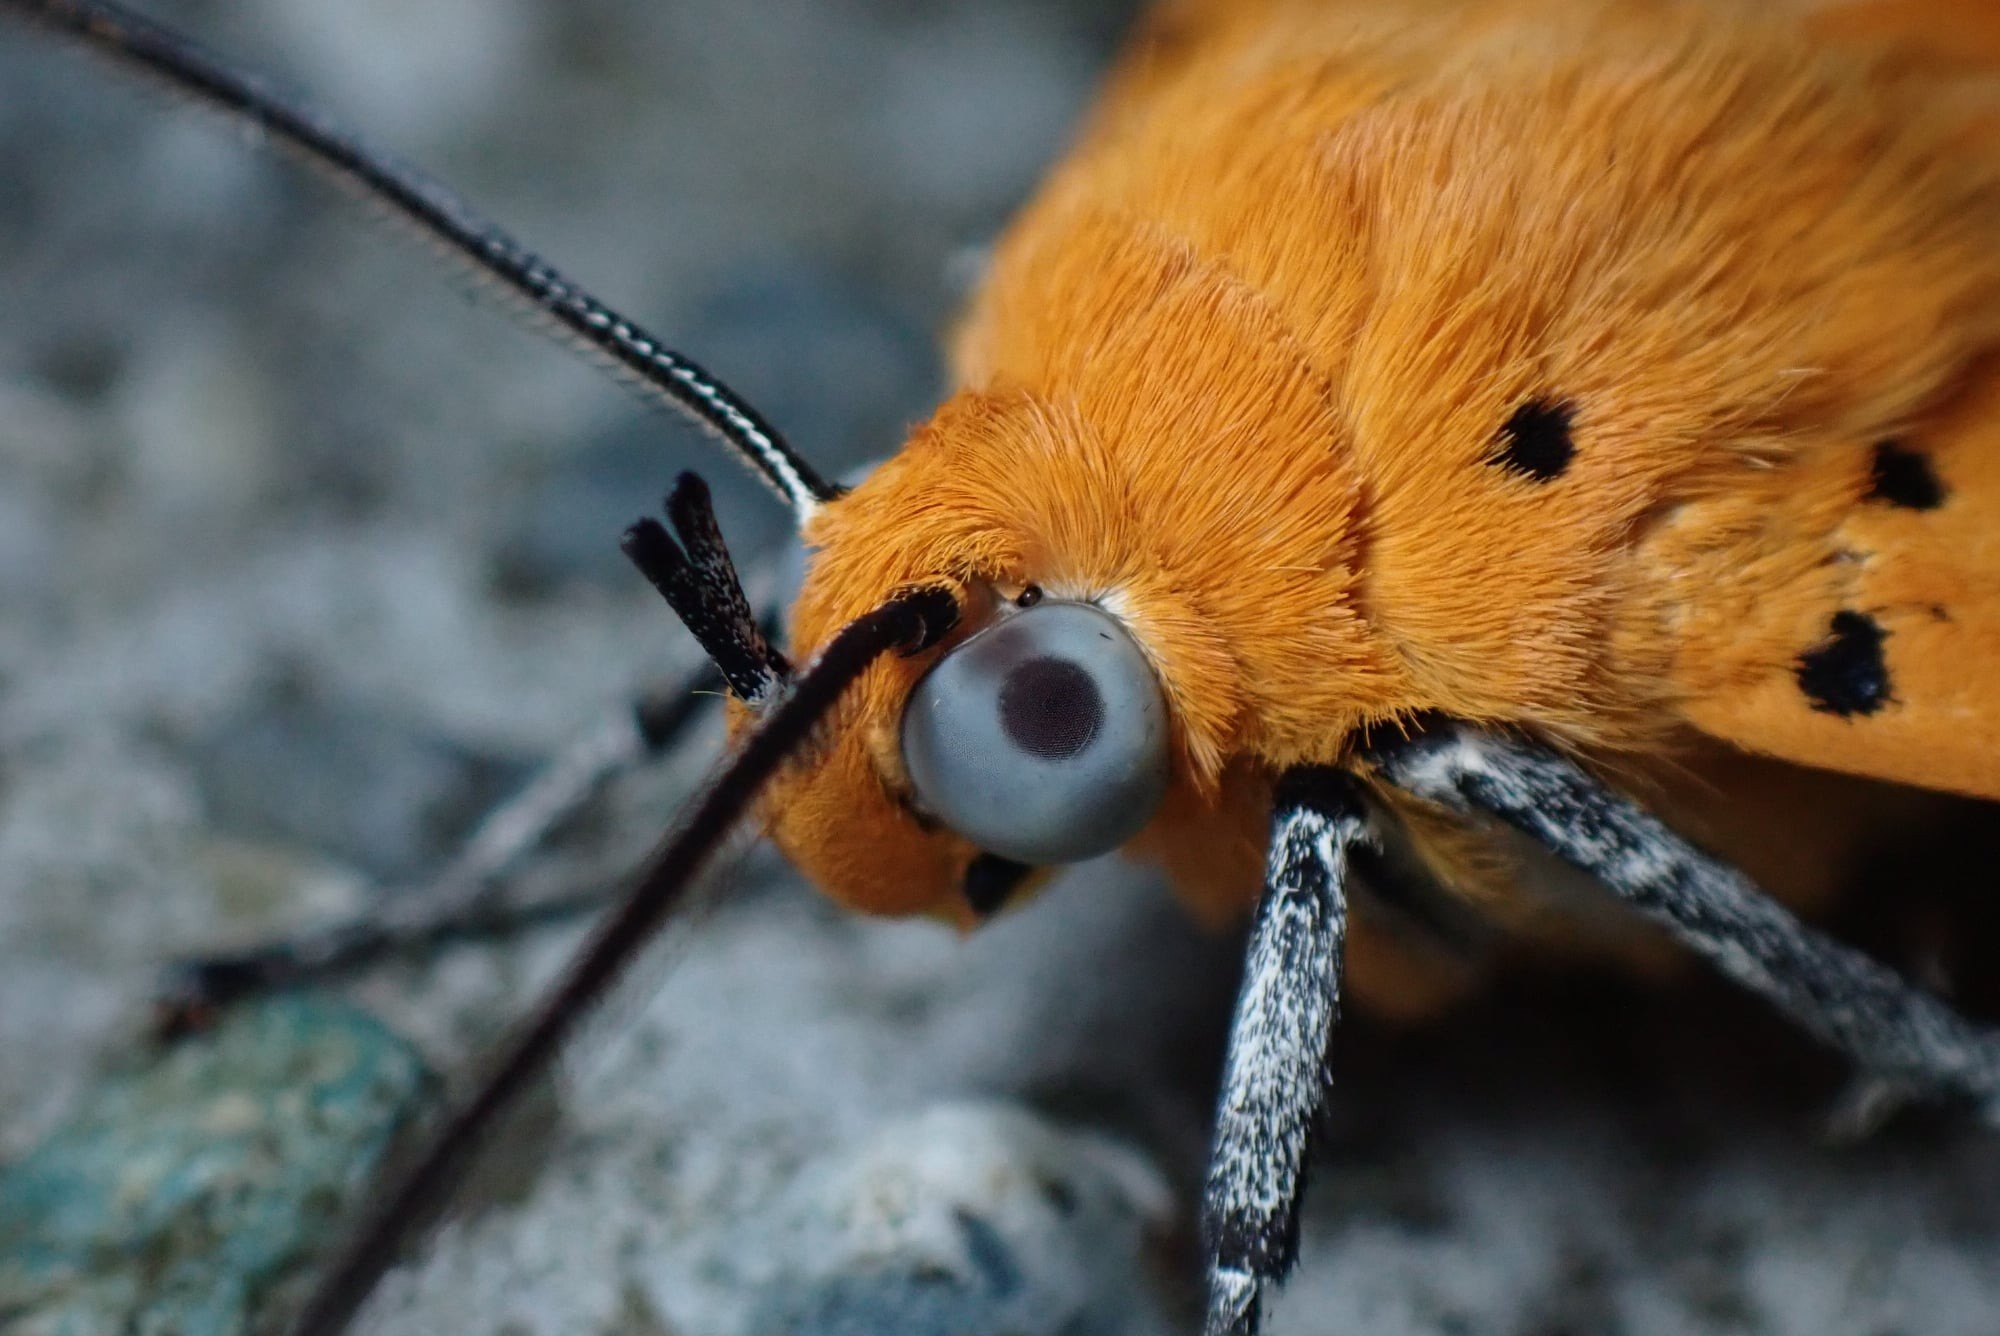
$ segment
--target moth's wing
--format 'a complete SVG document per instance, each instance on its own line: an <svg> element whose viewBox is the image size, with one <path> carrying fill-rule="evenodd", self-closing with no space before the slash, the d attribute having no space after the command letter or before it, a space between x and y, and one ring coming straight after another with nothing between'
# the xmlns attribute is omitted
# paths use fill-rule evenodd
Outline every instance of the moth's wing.
<svg viewBox="0 0 2000 1336"><path fill-rule="evenodd" d="M2000 360L1999 356L1980 367L1940 410L1893 440L1855 443L1793 468L1779 468L1742 495L1695 504L1664 524L1650 551L1671 553L1676 653L1670 678L1684 716L1701 730L1749 750L1817 767L1990 798L2000 798Z"/></svg>
<svg viewBox="0 0 2000 1336"><path fill-rule="evenodd" d="M1701 730L1747 749L1812 766L2000 799L2000 349L1943 402L1891 442L1862 441L1778 471L1729 502L1694 504L1687 518L1733 536L1681 566L1665 598L1685 608L1671 682L1685 716ZM1966 129L1958 141L1986 177L2000 176L2000 5L1990 0L1790 0L1817 33L1888 62L1954 112ZM1667 533L1666 549L1685 541Z"/></svg>

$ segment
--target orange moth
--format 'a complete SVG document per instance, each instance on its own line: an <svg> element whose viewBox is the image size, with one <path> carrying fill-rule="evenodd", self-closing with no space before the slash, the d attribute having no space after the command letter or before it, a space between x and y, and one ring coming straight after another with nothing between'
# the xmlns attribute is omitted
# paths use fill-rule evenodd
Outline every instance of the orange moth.
<svg viewBox="0 0 2000 1336"><path fill-rule="evenodd" d="M1966 0L1745 3L1699 0L1166 0L1141 27L1073 151L1009 229L953 338L957 388L893 458L851 492L827 486L735 397L421 181L387 171L321 124L246 97L159 33L96 3L7 1L255 118L434 231L725 438L792 503L813 553L781 656L755 630L697 484L628 535L628 550L710 650L737 695L738 755L414 1175L389 1197L308 1312L302 1331L337 1328L488 1119L546 1058L753 794L772 838L831 897L862 912L939 915L970 926L1056 865L1116 846L1159 863L1192 909L1219 922L1257 913L1207 1186L1210 1332L1254 1331L1261 1294L1290 1267L1299 1176L1339 1005L1421 1013L1460 985L1345 908L1349 868L1384 856L1528 934L1546 932L1536 888L1559 861L1576 866L1881 1077L2000 1109L2000 1042L1880 967L1812 932L1732 868L1799 909L1825 901L1864 842L1922 802L1865 780L2000 801L2000 11ZM1635 792L1720 860L1680 840L1609 784ZM1543 852L1498 843L1494 823L1512 826Z"/></svg>

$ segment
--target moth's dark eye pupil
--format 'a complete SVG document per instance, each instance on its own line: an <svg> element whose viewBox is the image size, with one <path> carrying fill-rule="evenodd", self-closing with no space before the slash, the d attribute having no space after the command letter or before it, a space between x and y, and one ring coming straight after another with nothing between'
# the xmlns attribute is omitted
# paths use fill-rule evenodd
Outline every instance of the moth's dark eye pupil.
<svg viewBox="0 0 2000 1336"><path fill-rule="evenodd" d="M1024 661L1009 674L998 698L1000 724L1006 736L1024 753L1044 760L1059 761L1072 758L1089 746L1103 724L1105 709L1100 690L1090 674L1069 659L1046 656Z"/></svg>
<svg viewBox="0 0 2000 1336"><path fill-rule="evenodd" d="M1491 461L1508 471L1537 482L1552 482L1566 471L1575 453L1571 430L1574 408L1570 402L1537 398L1525 402L1516 409L1501 429Z"/></svg>

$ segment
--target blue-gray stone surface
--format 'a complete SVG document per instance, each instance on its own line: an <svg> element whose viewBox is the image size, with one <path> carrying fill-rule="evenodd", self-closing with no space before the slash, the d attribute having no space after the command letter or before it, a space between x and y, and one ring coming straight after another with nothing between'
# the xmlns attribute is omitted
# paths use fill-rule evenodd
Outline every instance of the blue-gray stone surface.
<svg viewBox="0 0 2000 1336"><path fill-rule="evenodd" d="M892 1331L904 1336L992 1336L1035 1331L1112 1336L1160 1330L1163 1316L1148 1292L1149 1241L1169 1230L1173 1203L1168 1186L1143 1156L1105 1137L1060 1130L1024 1110L1005 1104L941 1104L885 1125L809 1167L776 1207L742 1230L741 1255L758 1260L745 1279L755 1296L746 1329L772 1336L827 1336Z"/></svg>
<svg viewBox="0 0 2000 1336"><path fill-rule="evenodd" d="M42 1142L0 1171L0 1326L20 1336L76 1336L115 1331L203 1336L241 1336L294 1276L335 1237L394 1137L424 1105L433 1085L418 1054L374 1019L347 1004L279 997L235 1012L213 1029L94 1087Z"/></svg>

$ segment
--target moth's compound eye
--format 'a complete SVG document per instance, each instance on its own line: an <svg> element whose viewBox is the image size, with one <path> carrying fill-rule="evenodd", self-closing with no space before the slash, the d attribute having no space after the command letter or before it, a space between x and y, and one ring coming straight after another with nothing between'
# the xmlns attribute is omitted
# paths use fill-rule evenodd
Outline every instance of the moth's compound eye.
<svg viewBox="0 0 2000 1336"><path fill-rule="evenodd" d="M1035 866L1078 861L1112 850L1142 829L1157 807L1169 780L1167 713L1159 682L1121 622L1090 604L1043 600L970 637L940 660L916 686L905 709L901 737L904 761L920 804L942 822L989 853Z"/></svg>

